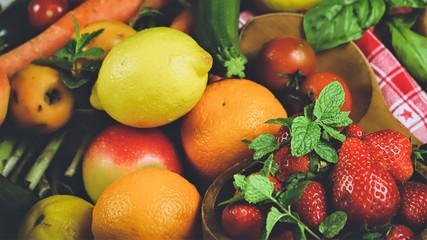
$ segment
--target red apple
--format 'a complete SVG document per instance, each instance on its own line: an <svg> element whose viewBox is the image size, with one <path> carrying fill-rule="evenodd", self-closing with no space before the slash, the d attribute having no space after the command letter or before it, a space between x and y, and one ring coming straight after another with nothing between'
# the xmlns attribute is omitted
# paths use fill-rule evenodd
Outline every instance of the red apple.
<svg viewBox="0 0 427 240"><path fill-rule="evenodd" d="M9 98L10 92L10 85L9 80L7 76L4 72L0 70L0 126L1 126L5 119L7 113L8 107Z"/></svg>
<svg viewBox="0 0 427 240"><path fill-rule="evenodd" d="M169 137L159 129L155 128L146 129L134 128L120 124L116 124L105 129L98 134L92 141L83 159L82 171L83 175L83 181L86 191L91 199L95 202L106 187L110 185L114 180L138 169L146 167L156 167L165 168L175 172L181 175L183 174L182 165L178 152Z"/></svg>

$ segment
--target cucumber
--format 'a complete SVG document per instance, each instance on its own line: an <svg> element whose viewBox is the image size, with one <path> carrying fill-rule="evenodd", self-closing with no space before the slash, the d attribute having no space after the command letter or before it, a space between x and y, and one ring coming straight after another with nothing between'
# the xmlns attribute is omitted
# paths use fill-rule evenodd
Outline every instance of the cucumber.
<svg viewBox="0 0 427 240"><path fill-rule="evenodd" d="M196 17L195 36L196 40L200 45L203 48L213 56L213 67L211 72L217 75L228 78L234 77L245 78L245 65L247 62L247 58L241 51L239 39L239 28L238 28L240 9L240 0L198 0Z"/></svg>
<svg viewBox="0 0 427 240"><path fill-rule="evenodd" d="M0 17L0 54L4 53L14 48L35 36L38 32L31 25L29 21L28 16L27 8L30 0L16 0L9 5L1 12Z"/></svg>

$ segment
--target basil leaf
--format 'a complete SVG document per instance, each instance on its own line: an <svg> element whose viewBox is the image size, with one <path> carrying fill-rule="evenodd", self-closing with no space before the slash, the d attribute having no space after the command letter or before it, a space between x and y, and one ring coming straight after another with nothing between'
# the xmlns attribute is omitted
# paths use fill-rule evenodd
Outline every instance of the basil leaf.
<svg viewBox="0 0 427 240"><path fill-rule="evenodd" d="M397 58L407 70L416 80L420 81L427 82L427 37L422 36L414 32L410 28L414 22L414 18L410 16L405 16L395 16L391 19L386 22L386 26L389 28L391 35L391 41L392 47Z"/></svg>
<svg viewBox="0 0 427 240"><path fill-rule="evenodd" d="M427 0L385 0L389 8L406 7L422 8L427 6Z"/></svg>
<svg viewBox="0 0 427 240"><path fill-rule="evenodd" d="M294 119L293 124L291 128L292 135L291 142L291 150L292 156L302 156L310 152L317 145L321 135L321 129L317 123L311 121L305 117L299 116Z"/></svg>
<svg viewBox="0 0 427 240"><path fill-rule="evenodd" d="M381 19L385 12L385 5L384 0L325 0L312 7L304 14L303 23L304 32L307 40L317 52L318 51L332 48L359 38L362 36L364 30L376 24Z"/></svg>

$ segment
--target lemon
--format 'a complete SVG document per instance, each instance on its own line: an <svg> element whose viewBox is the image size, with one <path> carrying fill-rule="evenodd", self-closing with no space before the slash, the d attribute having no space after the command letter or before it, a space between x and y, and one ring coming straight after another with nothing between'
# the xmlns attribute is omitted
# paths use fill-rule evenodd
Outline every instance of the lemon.
<svg viewBox="0 0 427 240"><path fill-rule="evenodd" d="M208 75L213 63L212 56L206 51L189 35L180 31L167 27L153 27L141 31L123 40L112 48L105 58L101 66L98 77L92 89L90 100L92 106L97 109L103 110L114 119L123 124L134 127L143 128L158 127L169 123L183 116L193 108L202 96L207 85Z"/></svg>
<svg viewBox="0 0 427 240"><path fill-rule="evenodd" d="M93 204L92 204L81 198L70 195L54 195L45 198L34 204L24 217L19 229L17 239L91 239L93 238L91 231Z"/></svg>
<svg viewBox="0 0 427 240"><path fill-rule="evenodd" d="M256 1L260 8L268 11L279 12L300 12L308 9L314 5L320 2L322 0L259 0L261 1Z"/></svg>

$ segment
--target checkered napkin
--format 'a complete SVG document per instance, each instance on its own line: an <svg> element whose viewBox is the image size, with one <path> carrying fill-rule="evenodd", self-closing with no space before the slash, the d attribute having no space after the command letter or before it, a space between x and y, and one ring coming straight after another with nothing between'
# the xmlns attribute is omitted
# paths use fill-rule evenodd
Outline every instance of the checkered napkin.
<svg viewBox="0 0 427 240"><path fill-rule="evenodd" d="M427 95L393 55L379 40L374 34L371 29L368 29L361 38L355 41L356 44L366 57L372 68L387 105L394 116L403 126L407 128L410 133L424 143L427 143Z"/></svg>
<svg viewBox="0 0 427 240"><path fill-rule="evenodd" d="M422 90L418 84L409 74L389 50L378 39L371 30L367 30L362 37L355 42L367 59L371 66L383 95L386 103L394 117L414 136L422 142L427 144L427 94ZM240 29L255 15L250 11L241 11L239 22Z"/></svg>

